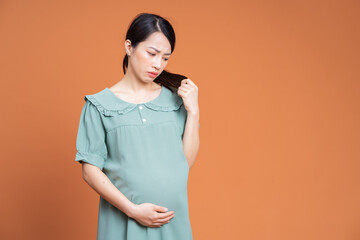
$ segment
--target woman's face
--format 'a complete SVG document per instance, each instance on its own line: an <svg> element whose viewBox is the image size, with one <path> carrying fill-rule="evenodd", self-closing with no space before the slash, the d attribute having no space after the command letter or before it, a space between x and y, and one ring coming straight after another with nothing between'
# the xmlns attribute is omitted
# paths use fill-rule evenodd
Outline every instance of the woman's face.
<svg viewBox="0 0 360 240"><path fill-rule="evenodd" d="M145 41L139 43L136 48L132 48L128 40L125 41L125 46L127 53L131 53L128 59L128 70L133 74L140 80L147 83L153 81L164 69L168 62L171 52L171 46L168 40L163 33L159 32L155 32L150 35ZM149 72L154 72L158 74L154 76L149 75Z"/></svg>

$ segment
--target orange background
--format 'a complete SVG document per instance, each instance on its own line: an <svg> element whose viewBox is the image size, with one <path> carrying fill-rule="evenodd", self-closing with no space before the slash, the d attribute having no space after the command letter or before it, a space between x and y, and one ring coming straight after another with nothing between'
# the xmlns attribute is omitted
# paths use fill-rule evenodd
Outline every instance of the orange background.
<svg viewBox="0 0 360 240"><path fill-rule="evenodd" d="M2 122L0 186L1 190L0 239L96 239L99 195L81 179L81 165L75 161L75 142L84 95L95 93L114 84L122 78L122 63L126 30L132 19L140 12L156 13L169 19L175 30L177 38L175 50L166 70L187 75L199 88L200 124L200 151L195 164L190 170L188 186L190 218L195 240L225 239L260 240L308 240L331 239L351 240L360 239L360 161L360 106L359 41L360 5L358 1L196 1L0 1L0 45Z"/></svg>

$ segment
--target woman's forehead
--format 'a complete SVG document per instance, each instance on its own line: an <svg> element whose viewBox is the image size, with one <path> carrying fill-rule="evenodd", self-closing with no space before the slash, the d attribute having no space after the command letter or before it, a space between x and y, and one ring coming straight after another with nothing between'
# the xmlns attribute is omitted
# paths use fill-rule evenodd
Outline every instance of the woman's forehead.
<svg viewBox="0 0 360 240"><path fill-rule="evenodd" d="M160 34L152 33L147 39L141 43L145 48L151 48L156 51L160 51L164 52L165 51L170 52L171 48L171 46L168 40L162 33Z"/></svg>

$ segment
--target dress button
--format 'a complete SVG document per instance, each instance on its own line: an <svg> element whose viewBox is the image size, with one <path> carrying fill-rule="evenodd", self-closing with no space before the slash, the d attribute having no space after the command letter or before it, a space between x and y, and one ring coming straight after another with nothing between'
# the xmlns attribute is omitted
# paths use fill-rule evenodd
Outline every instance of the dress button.
<svg viewBox="0 0 360 240"><path fill-rule="evenodd" d="M139 109L142 109L142 106L139 106Z"/></svg>
<svg viewBox="0 0 360 240"><path fill-rule="evenodd" d="M145 118L142 119L145 123L146 119Z"/></svg>

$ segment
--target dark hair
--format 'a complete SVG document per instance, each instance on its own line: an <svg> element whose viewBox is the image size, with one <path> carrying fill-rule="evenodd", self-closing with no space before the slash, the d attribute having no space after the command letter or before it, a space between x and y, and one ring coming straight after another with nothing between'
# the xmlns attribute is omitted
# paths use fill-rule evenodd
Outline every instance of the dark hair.
<svg viewBox="0 0 360 240"><path fill-rule="evenodd" d="M148 36L155 32L160 32L164 34L170 43L171 47L171 54L174 50L175 46L175 33L171 25L167 20L160 16L155 14L145 13L141 13L137 15L129 26L125 39L125 40L129 39L131 42L131 46L134 48L141 42L146 40ZM171 73L168 71L163 70L160 75L157 76L154 81L163 85L173 91L172 87L176 89L181 85L181 80L185 79L188 77L179 74ZM128 56L125 54L123 61L123 71L125 75L126 69L128 65Z"/></svg>

